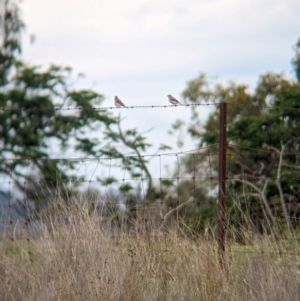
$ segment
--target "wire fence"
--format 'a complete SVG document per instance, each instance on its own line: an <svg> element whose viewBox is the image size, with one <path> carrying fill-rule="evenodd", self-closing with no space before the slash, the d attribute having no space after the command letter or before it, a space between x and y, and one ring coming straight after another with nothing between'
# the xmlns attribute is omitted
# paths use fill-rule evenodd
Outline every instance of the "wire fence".
<svg viewBox="0 0 300 301"><path fill-rule="evenodd" d="M59 191L74 191L90 199L102 206L114 205L122 212L142 211L153 214L152 220L157 220L159 228L168 218L187 223L190 218L193 231L205 231L208 211L214 212L214 221L220 220L227 229L234 225L239 229L240 225L244 227L253 226L261 232L269 233L274 224L288 224L289 229L296 229L300 224L300 170L298 144L299 136L292 137L286 142L287 148L282 141L281 149L276 145L268 144L268 139L258 147L239 143L240 137L231 137L224 143L226 166L225 178L220 178L220 168L218 164L221 149L220 142L222 137L218 137L219 142L189 150L174 152L166 152L116 156L87 157L83 156L50 156L38 157L22 154L12 157L5 155L0 158L0 168L4 163L12 169L20 169L14 174L7 169L1 169L0 183L2 194L2 209L7 201L7 207L11 208L20 203L32 202L34 197L45 197L49 201ZM0 111L12 114L16 111L29 111L42 113L44 111L64 111L72 112L88 110L100 111L126 109L117 107L57 107L49 109L45 108L16 108L12 107L0 107ZM234 108L268 110L283 110L287 112L298 112L300 108L294 107L259 105L228 102L226 106ZM210 106L218 110L225 103L206 103L202 104L136 106L128 106L129 109L161 109ZM220 216L220 193L224 195L226 203L226 219ZM41 167L53 168L51 178L37 173L37 166ZM172 170L167 172L163 169L165 158L172 159ZM285 113L281 121L286 125L291 124L294 118ZM140 160L140 170L134 173L131 164ZM269 124L266 131L273 135L273 125ZM226 185L226 191L219 191L222 180ZM151 166L154 171L148 172L147 166ZM133 213L130 218L138 218ZM226 122L225 129L229 130ZM288 123L284 118L289 118ZM283 135L282 140L287 140Z"/></svg>
<svg viewBox="0 0 300 301"><path fill-rule="evenodd" d="M114 106L95 106L85 107L57 106L53 108L49 108L33 107L29 108L25 107L0 107L0 111L34 111L80 111L91 110L95 111L108 110L118 110L137 109L144 109L167 108L171 108L178 107L176 108L185 107L218 107L225 102L212 102L211 103L207 102L208 103L189 103L173 105L131 105L133 106L127 105L126 107ZM300 107L291 107L287 106L252 104L240 102L238 103L226 102L229 107L239 107L261 109L261 110L270 109L296 111L296 112L300 111Z"/></svg>

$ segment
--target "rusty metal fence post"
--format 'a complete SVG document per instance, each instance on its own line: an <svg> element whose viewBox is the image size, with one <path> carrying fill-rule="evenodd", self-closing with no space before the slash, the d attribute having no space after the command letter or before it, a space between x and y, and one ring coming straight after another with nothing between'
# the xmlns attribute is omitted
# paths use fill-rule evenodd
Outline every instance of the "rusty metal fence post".
<svg viewBox="0 0 300 301"><path fill-rule="evenodd" d="M227 104L228 103L224 102L220 104L220 113L219 136L219 188L218 211L218 251L220 264L223 268L225 257L225 247L226 225L226 202L225 204L226 196L226 159L227 137Z"/></svg>

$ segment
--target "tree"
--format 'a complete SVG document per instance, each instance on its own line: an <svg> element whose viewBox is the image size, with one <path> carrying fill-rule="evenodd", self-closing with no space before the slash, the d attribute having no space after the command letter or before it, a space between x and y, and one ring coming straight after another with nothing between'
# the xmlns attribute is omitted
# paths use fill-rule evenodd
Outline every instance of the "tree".
<svg viewBox="0 0 300 301"><path fill-rule="evenodd" d="M270 224L274 224L283 221L290 228L297 225L297 218L300 214L296 204L300 204L299 185L296 181L300 167L300 163L297 154L299 142L300 122L299 116L300 98L300 85L291 79L287 79L282 74L268 73L261 76L253 94L249 92L247 86L231 83L225 87L219 84L211 85L204 74L188 82L187 87L183 92L185 99L193 103L215 103L215 109L202 127L198 116L201 107L191 107L191 120L186 129L190 135L195 140L198 147L209 147L201 152L208 155L213 151L217 151L219 138L219 116L218 103L228 102L228 168L228 187L230 191L228 199L229 218L232 222L237 218L241 221L241 214L236 215L237 211L246 213L246 209L253 222L259 220L257 227L267 215ZM299 41L293 63L297 78L299 69ZM207 172L207 157L202 156L203 160L198 160L198 169ZM212 172L216 177L218 169L218 163L217 158L211 161ZM186 165L188 170L193 164L187 160Z"/></svg>
<svg viewBox="0 0 300 301"><path fill-rule="evenodd" d="M4 85L8 83L9 74L16 60L16 55L21 52L20 36L23 28L24 28L24 24L19 16L19 9L16 2L9 0L5 0L4 5L4 34L2 44L3 44L0 50L0 89Z"/></svg>
<svg viewBox="0 0 300 301"><path fill-rule="evenodd" d="M295 52L296 52L295 56L292 61L292 63L294 67L296 77L299 83L300 81L300 39L299 39L296 44L295 48Z"/></svg>
<svg viewBox="0 0 300 301"><path fill-rule="evenodd" d="M148 204L152 203L159 198L148 167L149 160L142 155L151 145L146 139L145 135L136 129L122 129L121 118L100 107L104 99L103 95L91 90L75 90L70 83L72 76L72 68L52 65L47 68L43 68L39 66L29 66L18 57L21 47L19 38L24 26L20 19L18 7L16 2L6 1L4 46L0 51L0 133L1 137L0 162L0 173L5 175L9 180L10 193L13 184L23 195L22 205L28 210L28 201L34 201L38 210L50 203L58 197L65 197L65 201L74 204L74 198L82 195L75 189L84 181L89 182L85 175L79 176L76 171L81 167L81 160L69 160L63 156L71 150L83 157L88 157L105 166L105 158L111 158L119 161L118 168L127 172L133 180L138 180L146 191L138 196L138 187L134 187L129 181L119 181L112 176L105 177L96 174L95 178L100 187L107 187L114 184L119 190L119 195L124 195L123 201L131 218L145 219ZM101 198L101 194L89 189L84 196L87 202L90 197L92 202L95 206L95 198ZM107 212L117 212L112 204ZM56 158L50 154L54 152L62 154ZM162 145L159 150L169 149L167 145ZM48 206L48 213L54 207L57 211L57 206ZM114 204L118 198L114 189ZM102 195L102 202L106 199Z"/></svg>
<svg viewBox="0 0 300 301"><path fill-rule="evenodd" d="M2 159L0 168L1 172L9 175L18 188L22 190L24 181L40 181L47 186L55 188L63 181L69 178L68 173L62 170L62 160L49 160L49 147L63 151L73 148L83 155L96 155L98 150L101 146L101 141L96 138L87 138L87 133L96 129L100 129L116 122L116 118L110 113L104 110L95 110L94 107L101 104L103 96L91 90L69 90L68 79L71 69L53 65L46 70L41 70L37 67L27 66L18 61L15 65L15 74L11 79L9 85L3 88L0 94L0 105L2 109L0 113L0 133L2 138L0 154ZM72 170L76 162L69 161L68 167ZM70 112L67 107L78 108ZM28 174L27 167L30 166L32 172Z"/></svg>
<svg viewBox="0 0 300 301"><path fill-rule="evenodd" d="M21 50L20 37L24 25L20 18L17 3L12 1L5 1L5 28L4 45L0 50L0 133L1 137L0 162L0 173L6 175L11 183L15 185L24 195L24 200L35 200L37 204L42 206L53 197L49 192L58 190L62 193L67 193L83 180L85 176L72 175L71 171L78 167L81 162L74 160L63 161L61 154L57 159L50 155L52 151L66 153L71 150L84 157L91 156L95 158L105 155L118 156L112 144L118 140L138 152L138 150L144 150L147 144L143 144L144 137L135 130L129 130L125 133L120 131L117 138L111 129L113 124L120 128L120 121L118 117L100 107L104 99L103 95L91 90L78 90L69 85L73 75L71 68L54 65L44 68L37 66L28 66L17 57ZM141 155L136 166L147 172L146 163L141 161ZM107 138L112 138L109 150L107 146ZM130 144L129 136L135 137L135 142ZM131 163L124 160L123 164Z"/></svg>
<svg viewBox="0 0 300 301"><path fill-rule="evenodd" d="M297 225L297 220L290 221L292 216L296 217L300 214L295 205L300 203L299 192L300 185L296 181L299 172L300 164L297 154L299 142L300 119L298 113L300 94L300 85L277 75L270 74L261 77L256 93L257 95L262 91L269 91L265 98L270 100L265 106L272 106L267 110L262 110L261 114L256 116L244 116L230 125L228 132L229 138L239 147L245 150L241 157L241 151L234 148L231 150L235 155L235 162L239 163L240 173L234 173L236 180L249 187L249 194L245 194L245 198L253 197L252 191L256 193L260 190L262 194L257 198L263 201L266 210L273 223L275 222L274 216L283 217L289 228ZM250 185L249 180L256 182ZM243 175L240 174L242 169L244 170ZM282 209L278 208L278 203ZM243 176L243 180L239 179Z"/></svg>

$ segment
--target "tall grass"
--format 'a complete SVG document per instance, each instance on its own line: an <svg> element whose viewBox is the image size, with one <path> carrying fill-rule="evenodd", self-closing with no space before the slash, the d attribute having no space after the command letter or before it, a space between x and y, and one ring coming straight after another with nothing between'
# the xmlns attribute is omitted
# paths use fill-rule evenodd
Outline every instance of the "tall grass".
<svg viewBox="0 0 300 301"><path fill-rule="evenodd" d="M122 233L114 236L101 224L96 214L91 214L86 210L68 210L65 214L65 220L49 218L46 222L47 228L39 238L33 238L14 240L4 239L0 240L0 300L46 300L159 300L214 300L268 300L272 301L293 300L300 300L300 283L298 242L294 236L291 243L276 241L269 237L254 241L248 245L243 246L232 243L228 246L226 254L226 265L223 270L219 265L215 241L203 238L191 239L179 231L174 231L164 235L153 235L145 232L133 235Z"/></svg>

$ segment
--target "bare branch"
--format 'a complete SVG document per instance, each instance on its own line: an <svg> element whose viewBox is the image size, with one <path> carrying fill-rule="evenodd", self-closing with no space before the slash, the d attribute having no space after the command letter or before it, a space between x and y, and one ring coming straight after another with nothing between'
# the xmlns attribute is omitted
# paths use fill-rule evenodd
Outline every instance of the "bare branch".
<svg viewBox="0 0 300 301"><path fill-rule="evenodd" d="M253 196L251 197L261 198L261 195L258 193L245 193L241 195L240 194L239 198L246 197L250 197Z"/></svg>
<svg viewBox="0 0 300 301"><path fill-rule="evenodd" d="M281 184L281 172L283 161L283 156L285 149L286 145L291 141L289 141L285 144L281 144L281 150L279 158L279 163L277 171L277 178L275 182L278 189L282 206L283 211L289 230L291 230L291 225L289 216L287 211L286 206L283 190Z"/></svg>
<svg viewBox="0 0 300 301"><path fill-rule="evenodd" d="M125 138L120 126L120 119L119 122L117 124L119 132L119 136L121 140L124 144L125 145L132 149L137 155L139 160L139 162L143 171L145 171L146 174L148 179L148 187L146 195L146 200L148 200L152 191L152 177L143 159L143 157L140 153L138 149L135 145L136 140L132 143L130 142Z"/></svg>
<svg viewBox="0 0 300 301"><path fill-rule="evenodd" d="M243 168L243 169L249 171L252 175L253 171L250 167L249 167L240 161L239 160L235 162Z"/></svg>
<svg viewBox="0 0 300 301"><path fill-rule="evenodd" d="M193 196L188 199L188 201L182 203L176 207L172 209L169 211L164 215L162 223L159 228L158 231L162 231L161 232L165 231L165 229L166 225L170 218L174 213L176 213L184 207L189 203L192 203L194 200Z"/></svg>
<svg viewBox="0 0 300 301"><path fill-rule="evenodd" d="M283 164L280 166L285 167L286 167L297 170L300 170L300 166L291 165L287 164Z"/></svg>
<svg viewBox="0 0 300 301"><path fill-rule="evenodd" d="M263 202L267 212L272 222L275 224L276 221L274 216L272 212L268 202L266 198L264 193L265 189L265 187L262 192L257 186L250 182L246 180L242 179L234 179L231 181L237 181L243 184L245 184L250 187L254 189L259 194L261 199ZM266 183L265 186L266 188Z"/></svg>
<svg viewBox="0 0 300 301"><path fill-rule="evenodd" d="M280 154L280 150L272 146L267 145L269 144L264 144L263 147L265 147L269 150L273 150L278 154Z"/></svg>

